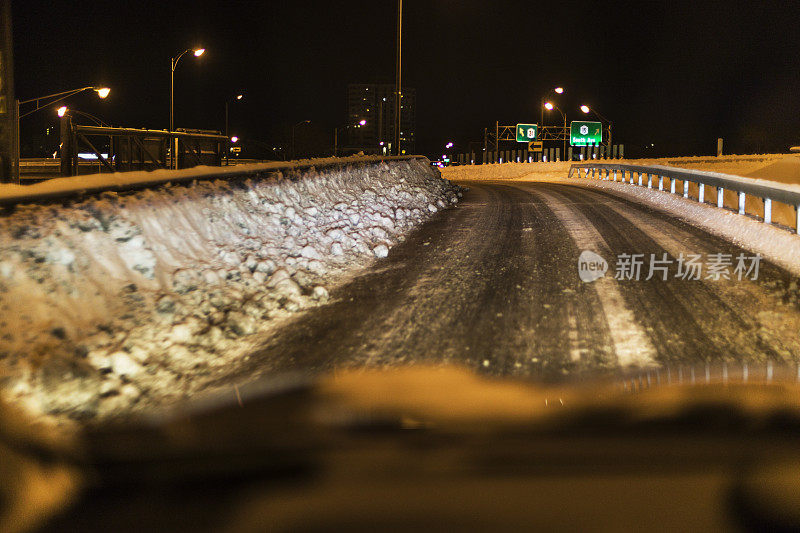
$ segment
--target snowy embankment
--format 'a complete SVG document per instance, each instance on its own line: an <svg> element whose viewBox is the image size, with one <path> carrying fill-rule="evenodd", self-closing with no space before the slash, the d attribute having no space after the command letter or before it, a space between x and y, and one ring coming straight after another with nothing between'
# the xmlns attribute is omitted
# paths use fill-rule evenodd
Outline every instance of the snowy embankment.
<svg viewBox="0 0 800 533"><path fill-rule="evenodd" d="M131 405L156 403L182 398L201 388L206 380L225 376L259 342L259 336L293 313L326 300L331 287L381 256L406 233L439 210L458 202L459 188L442 179L424 158L381 162L362 158L293 165L239 167L217 171L227 179L209 180L209 169L196 170L207 179L128 192L110 192L40 205L19 205L0 216L0 362L2 395L34 413L60 413L75 417L107 416L128 410ZM130 183L170 177L162 172L106 176L108 183ZM74 188L76 177L41 184L50 192ZM19 187L0 188L0 198L21 194ZM172 174L185 180L192 170Z"/></svg>

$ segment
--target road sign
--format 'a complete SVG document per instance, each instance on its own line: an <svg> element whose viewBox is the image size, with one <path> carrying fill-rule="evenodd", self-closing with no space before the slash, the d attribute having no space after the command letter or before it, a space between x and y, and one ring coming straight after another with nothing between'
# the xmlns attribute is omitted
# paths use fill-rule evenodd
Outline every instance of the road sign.
<svg viewBox="0 0 800 533"><path fill-rule="evenodd" d="M543 142L541 141L533 141L528 143L528 149L529 151L540 152L543 150Z"/></svg>
<svg viewBox="0 0 800 533"><path fill-rule="evenodd" d="M527 142L534 141L537 137L538 125L534 124L516 124L516 142Z"/></svg>
<svg viewBox="0 0 800 533"><path fill-rule="evenodd" d="M236 153L240 153L241 151L241 147L232 147L231 150L231 152Z"/></svg>
<svg viewBox="0 0 800 533"><path fill-rule="evenodd" d="M599 145L602 141L602 122L572 121L570 125L570 146L576 146Z"/></svg>

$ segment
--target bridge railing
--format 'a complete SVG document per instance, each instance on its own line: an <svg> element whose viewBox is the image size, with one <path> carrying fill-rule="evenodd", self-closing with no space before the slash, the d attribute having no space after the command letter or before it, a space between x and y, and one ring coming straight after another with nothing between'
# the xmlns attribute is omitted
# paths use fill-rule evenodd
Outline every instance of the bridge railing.
<svg viewBox="0 0 800 533"><path fill-rule="evenodd" d="M690 198L689 183L695 184L697 188L696 199L701 203L705 203L705 188L710 187L716 190L716 207L724 209L724 194L725 190L734 191L738 197L738 214L745 215L746 197L749 195L763 200L763 223L772 224L772 202L780 202L795 208L795 232L800 234L800 185L785 184L719 173L655 165L649 166L607 163L577 163L571 165L568 176L572 177L577 171L578 177L591 178L607 181L617 181L665 191L665 180L669 180L669 192L673 194L682 194L684 198ZM678 190L678 181L683 185Z"/></svg>

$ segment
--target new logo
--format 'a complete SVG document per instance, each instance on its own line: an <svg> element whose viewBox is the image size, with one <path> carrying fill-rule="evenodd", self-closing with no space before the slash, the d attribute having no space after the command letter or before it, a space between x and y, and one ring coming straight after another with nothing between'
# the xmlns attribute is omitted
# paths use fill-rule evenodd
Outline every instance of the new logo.
<svg viewBox="0 0 800 533"><path fill-rule="evenodd" d="M608 269L608 264L606 260L596 253L588 250L581 251L578 261L578 271L580 279L584 282L592 282L604 276Z"/></svg>

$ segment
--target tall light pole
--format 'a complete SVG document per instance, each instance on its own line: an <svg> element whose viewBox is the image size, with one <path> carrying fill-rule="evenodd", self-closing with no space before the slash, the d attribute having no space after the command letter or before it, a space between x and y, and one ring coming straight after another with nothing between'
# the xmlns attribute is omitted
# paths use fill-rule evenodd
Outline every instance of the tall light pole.
<svg viewBox="0 0 800 533"><path fill-rule="evenodd" d="M238 94L232 99L226 100L225 105L225 134L226 138L230 138L229 133L228 123L229 109L229 103L232 101L239 101L243 99L243 94ZM225 155L226 166L228 165L229 155L230 150L226 150L226 157Z"/></svg>
<svg viewBox="0 0 800 533"><path fill-rule="evenodd" d="M586 114L593 113L599 117L603 121L608 122L609 126L609 131L608 142L609 146L612 146L612 130L613 122L608 119L604 116L595 110L586 105L582 105L580 108L583 113Z"/></svg>
<svg viewBox="0 0 800 533"><path fill-rule="evenodd" d="M170 97L170 122L169 129L170 133L174 131L174 73L180 59L188 52L193 52L194 57L200 57L205 52L205 48L199 48L195 49L186 49L176 57L171 57L171 74ZM174 143L171 138L170 158L171 168L176 168L176 156Z"/></svg>
<svg viewBox="0 0 800 533"><path fill-rule="evenodd" d="M545 107L546 102L550 93L543 95L540 100L541 109L540 110L540 126L543 126L543 111ZM559 86L553 89L552 92L560 95L564 93L564 88Z"/></svg>
<svg viewBox="0 0 800 533"><path fill-rule="evenodd" d="M63 100L76 94L89 90L95 91L100 99L105 99L110 93L111 89L107 87L88 86L86 87L55 93L26 100L16 100L16 138L15 142L16 148L16 160L19 161L20 152L19 154L20 144L19 139L20 123L20 119L48 106ZM20 114L20 106L25 105L31 103L35 103L36 108L23 114ZM18 183L19 180L19 168L18 163L15 167L15 178Z"/></svg>
<svg viewBox="0 0 800 533"><path fill-rule="evenodd" d="M564 140L562 157L566 157L566 134L567 120L566 115L559 107L555 105L550 102L546 102L543 107L549 111L555 109L562 115L564 126Z"/></svg>
<svg viewBox="0 0 800 533"><path fill-rule="evenodd" d="M396 83L395 106L395 131L394 139L396 155L401 155L400 138L402 99L402 89L401 91L402 78L402 0L398 0L397 29Z"/></svg>
<svg viewBox="0 0 800 533"><path fill-rule="evenodd" d="M292 142L291 146L292 148L292 160L296 160L295 143L295 131L296 127L297 127L304 124L310 124L312 120L303 120L292 126Z"/></svg>

